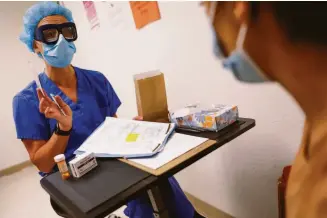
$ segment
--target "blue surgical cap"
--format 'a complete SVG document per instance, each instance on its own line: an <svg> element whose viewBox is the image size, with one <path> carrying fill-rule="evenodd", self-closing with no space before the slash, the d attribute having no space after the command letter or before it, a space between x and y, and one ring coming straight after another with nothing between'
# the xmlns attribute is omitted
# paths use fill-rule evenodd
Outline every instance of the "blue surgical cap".
<svg viewBox="0 0 327 218"><path fill-rule="evenodd" d="M28 49L32 52L34 52L33 45L35 31L40 21L45 17L53 15L61 15L65 17L69 22L74 22L73 19L72 14L70 10L54 2L44 2L36 4L30 7L26 12L23 18L23 23L24 27L23 31L20 35L19 39L24 43L27 45Z"/></svg>

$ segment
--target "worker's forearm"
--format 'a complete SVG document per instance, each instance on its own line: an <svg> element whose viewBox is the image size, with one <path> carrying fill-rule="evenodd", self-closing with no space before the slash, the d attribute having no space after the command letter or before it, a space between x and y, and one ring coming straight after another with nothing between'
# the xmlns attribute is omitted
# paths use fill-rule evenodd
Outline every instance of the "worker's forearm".
<svg viewBox="0 0 327 218"><path fill-rule="evenodd" d="M33 160L34 164L38 167L40 171L45 172L50 172L54 166L55 165L54 158L56 155L64 153L65 150L69 139L69 136L61 136L54 134L53 134L51 138L35 153Z"/></svg>

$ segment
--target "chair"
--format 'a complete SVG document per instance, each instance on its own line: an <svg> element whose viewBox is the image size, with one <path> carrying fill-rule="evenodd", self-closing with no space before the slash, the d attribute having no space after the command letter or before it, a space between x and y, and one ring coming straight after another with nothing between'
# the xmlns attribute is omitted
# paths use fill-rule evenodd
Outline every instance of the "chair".
<svg viewBox="0 0 327 218"><path fill-rule="evenodd" d="M284 167L282 175L278 180L278 202L279 218L286 218L286 210L285 199L286 189L287 183L291 169L291 166L287 166L285 167Z"/></svg>

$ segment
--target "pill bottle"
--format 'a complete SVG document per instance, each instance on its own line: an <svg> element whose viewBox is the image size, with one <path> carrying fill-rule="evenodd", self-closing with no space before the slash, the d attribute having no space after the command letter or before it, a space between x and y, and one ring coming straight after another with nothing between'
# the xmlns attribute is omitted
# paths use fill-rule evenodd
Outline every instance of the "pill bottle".
<svg viewBox="0 0 327 218"><path fill-rule="evenodd" d="M65 160L65 156L64 154L60 154L54 157L54 161L56 162L59 170L61 174L62 178L63 179L65 180L69 178L70 176L67 165Z"/></svg>

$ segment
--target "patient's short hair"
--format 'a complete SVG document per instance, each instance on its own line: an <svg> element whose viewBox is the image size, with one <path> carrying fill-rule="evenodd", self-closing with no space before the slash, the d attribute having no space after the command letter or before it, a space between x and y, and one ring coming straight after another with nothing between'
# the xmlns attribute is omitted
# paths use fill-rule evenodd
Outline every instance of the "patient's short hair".
<svg viewBox="0 0 327 218"><path fill-rule="evenodd" d="M323 46L327 45L327 2L288 2L250 2L251 17L254 21L258 16L260 12L260 4L270 4L272 8L272 11L278 23L290 41L297 43L299 42L303 43L307 43L319 45Z"/></svg>

